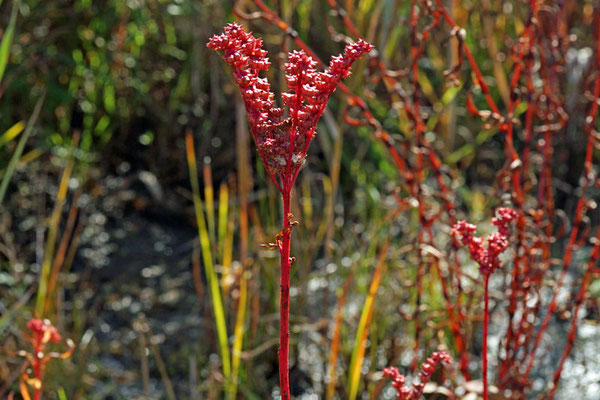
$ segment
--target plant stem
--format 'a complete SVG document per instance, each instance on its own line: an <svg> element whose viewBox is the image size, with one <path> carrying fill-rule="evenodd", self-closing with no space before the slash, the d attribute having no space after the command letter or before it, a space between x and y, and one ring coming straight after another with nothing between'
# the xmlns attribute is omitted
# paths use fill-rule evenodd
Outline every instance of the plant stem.
<svg viewBox="0 0 600 400"><path fill-rule="evenodd" d="M484 317L483 340L482 368L483 382L483 394L484 400L488 400L488 389L487 366L487 339L488 335L489 315L489 295L488 291L489 275L486 274L484 277L484 287L485 285L484 294Z"/></svg>
<svg viewBox="0 0 600 400"><path fill-rule="evenodd" d="M285 191L282 193L283 209L283 219L281 235L281 242L279 247L281 260L280 299L280 337L279 360L279 372L281 396L282 400L290 400L289 379L289 297L290 275L291 264L290 259L291 226L290 223L290 191Z"/></svg>
<svg viewBox="0 0 600 400"><path fill-rule="evenodd" d="M42 400L42 389L43 381L42 370L43 366L42 365L42 360L38 356L38 354L43 354L43 346L39 340L34 347L35 355L34 353L35 361L33 364L34 376L38 381L39 387L34 387L34 400Z"/></svg>

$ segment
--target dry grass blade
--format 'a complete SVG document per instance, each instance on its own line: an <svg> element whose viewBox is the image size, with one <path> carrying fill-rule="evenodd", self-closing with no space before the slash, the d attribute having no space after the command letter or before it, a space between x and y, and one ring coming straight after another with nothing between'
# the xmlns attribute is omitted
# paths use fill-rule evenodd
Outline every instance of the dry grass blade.
<svg viewBox="0 0 600 400"><path fill-rule="evenodd" d="M140 347L141 372L143 385L143 389L145 397L148 398L150 394L150 375L148 363L147 349L147 345L146 338L144 333L145 325L140 321L135 321L133 325L134 329L138 335L138 339Z"/></svg>
<svg viewBox="0 0 600 400"><path fill-rule="evenodd" d="M160 350L156 344L150 339L149 341L152 352L156 361L156 364L162 379L165 386L166 393L169 400L176 400L176 397L173 385L167 371L165 363L161 355Z"/></svg>
<svg viewBox="0 0 600 400"><path fill-rule="evenodd" d="M48 295L46 298L46 303L43 310L49 310L49 304L53 296L59 273L64 264L65 258L67 254L68 246L72 238L74 232L76 219L79 213L79 209L76 205L78 201L81 192L79 191L73 196L73 202L68 214L65 228L52 264L50 276L47 289Z"/></svg>

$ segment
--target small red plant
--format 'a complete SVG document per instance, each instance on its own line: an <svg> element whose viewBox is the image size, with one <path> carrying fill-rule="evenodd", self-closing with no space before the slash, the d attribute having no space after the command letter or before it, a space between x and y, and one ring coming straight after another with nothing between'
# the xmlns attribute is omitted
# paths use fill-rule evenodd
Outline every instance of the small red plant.
<svg viewBox="0 0 600 400"><path fill-rule="evenodd" d="M400 373L396 367L389 367L383 370L383 375L392 379L392 386L396 389L397 393L396 399L401 400L419 400L423 393L425 386L429 381L433 373L440 363L451 363L451 357L446 353L442 351L440 352L434 352L431 357L427 359L425 363L422 364L419 376L420 383L413 383L412 388L405 386L406 381L406 377Z"/></svg>
<svg viewBox="0 0 600 400"><path fill-rule="evenodd" d="M64 359L70 356L74 348L74 343L69 339L65 340L69 348L65 353L46 352L48 344L58 344L61 340L61 335L53 325L47 320L41 320L33 317L27 324L27 328L31 331L31 335L25 335L26 339L31 343L32 349L31 353L23 350L18 353L20 356L25 357L28 361L29 366L33 369L33 378L25 370L21 376L20 383L21 396L26 400L31 399L28 388L28 385L32 387L34 391L33 400L42 400L44 375L46 365L50 360L55 358Z"/></svg>
<svg viewBox="0 0 600 400"><path fill-rule="evenodd" d="M223 52L223 58L233 69L233 76L241 91L253 137L264 166L271 180L282 195L283 209L283 226L275 243L268 245L279 249L281 260L279 374L282 400L289 400L289 301L290 269L294 259L290 257L292 218L290 207L291 192L301 167L305 160L308 147L315 134L316 126L329 98L341 80L348 77L353 63L374 47L361 39L355 43L347 45L342 55L332 57L328 69L319 73L315 68L317 62L303 51L290 51L285 68L288 92L282 93L282 102L289 109L286 114L282 108L277 107L267 79L259 77L260 72L269 69L270 62L264 49L262 40L243 30L241 25L233 23L226 26L223 34L214 36L209 40L208 47Z"/></svg>
<svg viewBox="0 0 600 400"><path fill-rule="evenodd" d="M460 221L455 224L452 229L451 234L468 247L472 259L478 263L480 271L484 278L484 325L483 340L482 369L484 400L488 400L487 361L487 342L489 319L489 291L488 289L489 277L500 265L499 255L507 249L509 244L508 239L510 232L508 227L509 223L517 218L517 212L510 208L498 208L496 217L492 219L492 223L498 228L498 231L489 235L485 239L473 236L477 228L476 226L465 221Z"/></svg>

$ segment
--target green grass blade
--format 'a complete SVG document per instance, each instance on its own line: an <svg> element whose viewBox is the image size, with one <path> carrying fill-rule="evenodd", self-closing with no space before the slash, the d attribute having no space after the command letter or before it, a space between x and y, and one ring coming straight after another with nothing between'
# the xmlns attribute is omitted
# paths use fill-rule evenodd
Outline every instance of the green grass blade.
<svg viewBox="0 0 600 400"><path fill-rule="evenodd" d="M24 121L20 121L8 129L5 133L0 136L0 147L4 146L6 144L11 141L15 138L24 130L25 126L26 126Z"/></svg>
<svg viewBox="0 0 600 400"><path fill-rule="evenodd" d="M24 305L26 305L33 293L33 288L30 288L18 301L18 302L11 306L0 318L0 337L4 332L4 331L13 318L19 311Z"/></svg>
<svg viewBox="0 0 600 400"><path fill-rule="evenodd" d="M14 0L8 27L5 32L3 36L2 41L0 44L0 83L1 81L7 65L10 53L10 48L13 40L16 24L17 14L18 8L20 4L20 0Z"/></svg>
<svg viewBox="0 0 600 400"><path fill-rule="evenodd" d="M230 286L231 262L227 260L226 247L228 229L229 197L227 184L222 183L219 190L218 207L218 224L217 229L218 253L219 262L223 267L222 278L223 297L227 299L229 286Z"/></svg>
<svg viewBox="0 0 600 400"><path fill-rule="evenodd" d="M226 183L222 183L219 190L218 211L218 243L219 251L221 258L221 264L223 264L224 256L224 250L225 240L227 232L227 228L229 207L229 192L228 187Z"/></svg>
<svg viewBox="0 0 600 400"><path fill-rule="evenodd" d="M45 98L45 91L38 101L32 114L28 121L27 126L17 145L14 153L9 162L0 184L0 205L2 204L8 185L16 167L22 154L27 140L30 135L37 120L43 103Z"/></svg>
<svg viewBox="0 0 600 400"><path fill-rule="evenodd" d="M206 216L208 227L209 237L212 244L214 244L216 239L215 234L215 216L214 193L214 189L212 179L212 174L210 164L204 164L203 168L204 182L204 193ZM217 250L215 247L214 249L216 252Z"/></svg>
<svg viewBox="0 0 600 400"><path fill-rule="evenodd" d="M235 400L237 391L239 369L241 362L241 357L245 328L245 318L247 306L247 280L245 271L242 271L242 275L240 281L240 294L234 332L234 340L232 352L232 375L228 392L228 398L231 400Z"/></svg>
<svg viewBox="0 0 600 400"><path fill-rule="evenodd" d="M65 391L62 387L60 387L57 392L59 399L60 400L67 400L67 397Z"/></svg>
<svg viewBox="0 0 600 400"><path fill-rule="evenodd" d="M45 306L47 297L52 294L48 292L48 285L50 278L50 274L55 251L57 238L65 202L68 191L68 186L75 163L75 158L72 154L67 162L61 178L53 211L50 218L48 230L42 263L42 269L39 284L36 302L36 314L39 319L45 316ZM79 134L75 133L73 143L73 151L77 147L79 140Z"/></svg>
<svg viewBox="0 0 600 400"><path fill-rule="evenodd" d="M193 199L198 228L203 260L211 295L215 320L223 367L223 374L226 380L229 380L231 373L231 364L227 333L226 323L219 283L214 268L210 241L205 218L203 212L203 205L200 196L200 190L198 182L198 173L192 134L189 130L186 134L186 152L193 194Z"/></svg>
<svg viewBox="0 0 600 400"><path fill-rule="evenodd" d="M368 294L363 307L359 324L357 331L350 364L348 382L348 400L355 400L358 394L361 373L369 327L372 317L375 298L385 267L385 258L389 244L388 240L384 245L381 251L376 268L374 272Z"/></svg>

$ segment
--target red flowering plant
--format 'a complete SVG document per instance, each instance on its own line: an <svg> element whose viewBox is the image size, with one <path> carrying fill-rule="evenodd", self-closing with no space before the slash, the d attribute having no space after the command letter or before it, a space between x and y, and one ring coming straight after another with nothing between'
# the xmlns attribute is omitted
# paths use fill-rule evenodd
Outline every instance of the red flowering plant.
<svg viewBox="0 0 600 400"><path fill-rule="evenodd" d="M283 209L283 226L273 246L279 248L281 259L281 278L279 372L282 400L289 400L289 285L291 264L294 259L290 257L291 229L294 224L290 210L291 192L301 167L305 160L308 147L315 134L317 123L330 97L340 81L350 75L351 65L374 47L362 39L346 46L343 54L331 58L328 69L319 73L315 68L317 62L303 51L291 51L284 69L289 90L281 95L283 105L288 107L285 113L283 108L277 107L267 79L259 77L260 72L268 70L270 65L267 53L262 47L263 41L247 32L237 23L230 23L224 29L224 33L212 37L207 44L209 48L223 52L222 58L233 68L233 76L241 91L252 133L264 166L271 180L282 195Z"/></svg>
<svg viewBox="0 0 600 400"><path fill-rule="evenodd" d="M419 400L423 393L425 387L431 378L431 376L438 366L442 363L451 363L451 357L446 353L442 351L440 352L434 352L421 367L421 371L419 374L419 383L413 383L412 388L405 386L406 381L406 377L400 373L396 367L390 367L383 370L384 377L389 377L392 381L392 386L396 389L397 393L396 399L401 400Z"/></svg>
<svg viewBox="0 0 600 400"><path fill-rule="evenodd" d="M63 359L67 358L71 355L75 345L71 339L66 339L68 350L62 353L52 352L47 352L47 347L51 344L56 344L60 342L62 338L57 329L53 326L49 320L44 320L33 318L27 322L27 327L32 334L24 336L30 343L32 347L32 351L28 352L24 350L19 351L18 355L26 358L28 362L27 368L31 367L33 376L29 376L30 372L26 368L23 372L20 379L20 386L21 396L26 400L31 399L28 387L32 387L34 391L33 400L42 400L44 374L47 363L52 359Z"/></svg>
<svg viewBox="0 0 600 400"><path fill-rule="evenodd" d="M497 227L498 231L488 235L486 239L474 236L477 227L464 221L457 222L453 227L451 232L452 236L461 241L469 250L472 259L478 263L480 271L484 279L484 330L483 334L482 371L484 399L488 400L487 363L487 342L489 319L489 311L488 313L489 304L488 286L490 276L500 265L499 255L507 249L509 244L508 239L510 235L509 223L517 218L517 212L511 208L499 208L496 212L496 217L492 218L492 223Z"/></svg>

